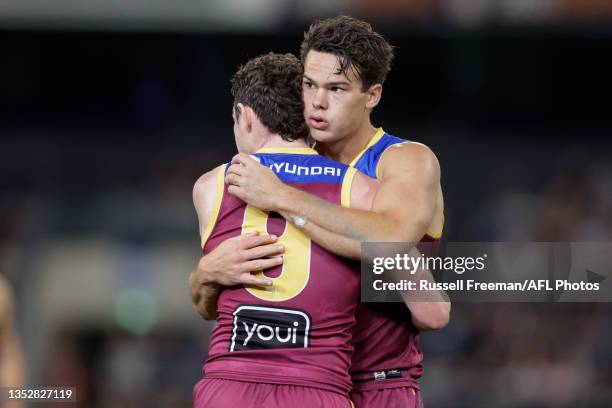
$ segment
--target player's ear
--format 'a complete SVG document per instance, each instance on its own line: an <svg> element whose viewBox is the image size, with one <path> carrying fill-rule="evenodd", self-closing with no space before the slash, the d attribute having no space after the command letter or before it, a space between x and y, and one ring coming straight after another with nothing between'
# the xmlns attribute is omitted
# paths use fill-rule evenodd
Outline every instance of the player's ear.
<svg viewBox="0 0 612 408"><path fill-rule="evenodd" d="M236 109L238 110L239 118L238 124L245 132L250 133L252 128L253 115L254 113L251 108L239 102Z"/></svg>
<svg viewBox="0 0 612 408"><path fill-rule="evenodd" d="M382 84L378 83L371 86L369 88L366 92L367 95L366 108L372 109L377 106L380 101L382 94Z"/></svg>

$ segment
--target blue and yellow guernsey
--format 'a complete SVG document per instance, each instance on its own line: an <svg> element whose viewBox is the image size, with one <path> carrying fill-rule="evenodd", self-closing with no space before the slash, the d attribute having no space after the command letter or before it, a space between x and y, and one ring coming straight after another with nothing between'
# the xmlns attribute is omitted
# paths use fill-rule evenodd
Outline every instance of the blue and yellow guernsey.
<svg viewBox="0 0 612 408"><path fill-rule="evenodd" d="M356 156L350 164L353 167L372 178L379 179L378 167L380 159L385 150L391 146L401 143L406 142L406 140L388 134L381 128L379 128L375 135L362 151Z"/></svg>
<svg viewBox="0 0 612 408"><path fill-rule="evenodd" d="M409 386L419 388L418 380L421 376L423 355L420 346L419 331L412 325L407 308L402 304L375 304L361 303L356 313L356 328L353 335L354 352L350 371L353 383L353 392ZM382 155L391 146L406 142L406 140L385 133L380 127L372 139L350 164L358 170L372 178L379 179L379 166ZM428 232L420 242L436 242L441 235Z"/></svg>

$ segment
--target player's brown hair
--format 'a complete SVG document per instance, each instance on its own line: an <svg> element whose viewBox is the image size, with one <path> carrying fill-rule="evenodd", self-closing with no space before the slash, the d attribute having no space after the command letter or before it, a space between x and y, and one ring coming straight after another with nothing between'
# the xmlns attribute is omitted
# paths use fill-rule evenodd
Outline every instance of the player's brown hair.
<svg viewBox="0 0 612 408"><path fill-rule="evenodd" d="M334 17L314 22L305 33L301 48L301 59L303 64L310 50L337 55L340 67L337 73L346 75L348 70L352 69L362 81L362 91L366 91L371 85L384 82L389 71L394 57L393 47L378 33L374 31L369 23L346 15Z"/></svg>
<svg viewBox="0 0 612 408"><path fill-rule="evenodd" d="M279 134L284 140L290 141L308 137L309 131L303 115L304 108L302 94L302 65L295 55L289 53L285 54L268 53L250 60L245 64L241 66L231 79L231 92L234 98L234 110L237 120L240 116L240 112L237 108L238 102L251 107L264 125L268 128L270 132Z"/></svg>

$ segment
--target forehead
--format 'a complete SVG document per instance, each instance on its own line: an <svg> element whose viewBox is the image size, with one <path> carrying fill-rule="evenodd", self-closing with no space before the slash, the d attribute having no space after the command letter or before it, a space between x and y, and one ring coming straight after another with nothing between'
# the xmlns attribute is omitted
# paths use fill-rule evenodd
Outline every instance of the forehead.
<svg viewBox="0 0 612 408"><path fill-rule="evenodd" d="M362 81L355 75L355 71L349 68L346 73L339 73L340 64L336 55L329 53L311 50L308 53L304 62L304 75L315 81L324 83L327 82L346 82L358 84Z"/></svg>

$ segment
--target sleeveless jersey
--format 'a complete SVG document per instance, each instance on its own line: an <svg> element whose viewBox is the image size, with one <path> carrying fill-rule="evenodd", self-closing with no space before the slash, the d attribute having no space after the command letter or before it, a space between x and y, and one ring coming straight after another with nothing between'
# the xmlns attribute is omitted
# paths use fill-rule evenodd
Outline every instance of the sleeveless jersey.
<svg viewBox="0 0 612 408"><path fill-rule="evenodd" d="M402 303L360 303L356 316L356 326L353 336L354 352L351 368L351 376L354 383L353 391L390 388L409 385L418 388L418 379L423 373L422 364L423 356L419 341L419 332L411 322L409 309ZM380 159L386 148L407 141L387 134L380 127L365 149L349 164L372 178L379 178L378 169ZM440 239L427 233L421 241L422 245L427 242L434 243ZM424 248L432 245L423 245Z"/></svg>
<svg viewBox="0 0 612 408"><path fill-rule="evenodd" d="M279 236L277 243L285 245L283 266L265 270L265 275L275 280L269 289L240 286L224 288L218 300L218 319L211 338L208 358L204 367L205 377L257 382L315 387L348 395L351 385L349 371L351 354L353 350L351 339L359 296L359 264L339 257L321 248L290 223L286 222L279 214L265 212L250 206L228 193L224 180L225 169L219 172L216 208L209 226L203 235L203 250L207 254L226 239L255 230ZM262 149L256 155L261 163L271 168L283 182L334 203L349 206L351 182L356 170L346 165L332 161L307 148Z"/></svg>

